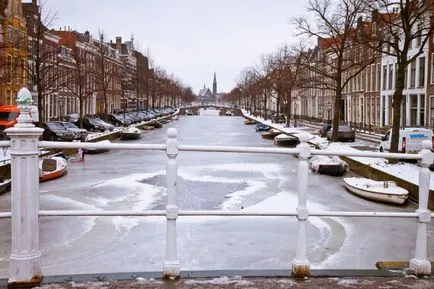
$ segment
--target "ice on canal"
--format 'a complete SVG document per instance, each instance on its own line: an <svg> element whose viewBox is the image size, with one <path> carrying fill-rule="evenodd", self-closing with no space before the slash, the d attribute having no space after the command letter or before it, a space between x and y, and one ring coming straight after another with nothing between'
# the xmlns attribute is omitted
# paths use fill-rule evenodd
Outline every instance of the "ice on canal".
<svg viewBox="0 0 434 289"><path fill-rule="evenodd" d="M179 254L183 269L260 269L267 268L272 269L289 268L295 249L296 217L214 217L182 217L178 218ZM297 197L296 192L281 189L288 180L284 177L281 166L271 163L262 163L245 165L233 163L215 165L185 166L179 168L177 189L180 209L198 209L206 204L200 201L201 196L207 200L205 209L289 212L295 212L297 205ZM81 232L74 231L72 235L65 230L57 241L41 242L50 246L44 249L50 251L51 246L63 246L67 248L74 248L89 236L101 231L102 221L106 227L113 227L116 231L117 237L108 236L116 243L102 249L108 255L92 252L89 247L89 258L80 252L78 256L82 259L104 260L115 256L117 261L124 262L122 268L126 271L149 270L160 270L164 249L165 219L157 217L135 218L134 217L88 218L82 217ZM89 187L82 203L72 200L69 195L63 199L47 192L41 195L44 200L56 206L66 205L85 210L128 210L137 211L155 209L164 209L166 200L165 171L157 171L150 173L129 175L104 181ZM314 236L313 245L310 249L314 266L320 266L333 251L327 252L320 247L329 242L331 231L330 225L319 218L311 217L308 222L312 225L310 236ZM54 262L46 268L55 275L66 269L64 265ZM309 210L324 210L323 206L308 201ZM89 267L77 273L96 270L96 265ZM111 264L105 263L105 270L114 270ZM191 190L191 186L200 187L200 190ZM242 172L243 178L235 177ZM269 186L277 182L276 188ZM107 224L110 219L111 225Z"/></svg>
<svg viewBox="0 0 434 289"><path fill-rule="evenodd" d="M160 271L164 262L166 222L165 217L40 217L40 242L44 275L92 273ZM177 202L180 210L229 210L295 212L297 205L297 159L291 156L181 152L178 157ZM40 185L40 210L129 210L133 211L152 210L164 210L166 205L165 153L145 151L136 154L114 150L102 155L87 155L84 163L72 163L68 168L68 174L60 179ZM179 217L177 222L178 254L182 270L255 269L290 269L296 250L297 221L295 217L205 217ZM307 240L308 258L313 268L330 269L373 269L378 260L408 260L412 258L415 239L416 220L405 219L335 218L323 218L309 217L307 225ZM184 144L237 145L272 146L272 142L262 139L251 126L244 126L242 118L210 116L201 117L194 116L183 118L174 124L178 130L179 141ZM414 211L416 207L413 203L399 208L367 201L345 191L340 179L309 173L308 210L317 211ZM10 219L0 219L2 230L0 249L3 254L0 258L0 276L7 276L10 247ZM164 143L167 126L162 130L154 130L144 134L140 143ZM0 210L7 211L10 207L10 193L0 196ZM429 246L427 255L434 256L433 247Z"/></svg>

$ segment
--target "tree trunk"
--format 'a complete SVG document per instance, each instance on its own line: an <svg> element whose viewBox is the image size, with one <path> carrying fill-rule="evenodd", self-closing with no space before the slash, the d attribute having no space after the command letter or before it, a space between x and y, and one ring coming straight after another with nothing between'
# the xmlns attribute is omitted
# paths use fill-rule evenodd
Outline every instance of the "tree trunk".
<svg viewBox="0 0 434 289"><path fill-rule="evenodd" d="M395 89L392 100L393 115L392 132L390 152L394 153L398 152L399 136L400 121L401 111L400 113L402 98L402 94L404 87L405 75L406 61L400 61L398 63ZM394 161L397 162L397 160Z"/></svg>
<svg viewBox="0 0 434 289"><path fill-rule="evenodd" d="M342 89L339 83L336 89L336 93L334 107L333 115L332 132L332 142L337 142L338 140L338 129L340 122L340 107L341 103Z"/></svg>

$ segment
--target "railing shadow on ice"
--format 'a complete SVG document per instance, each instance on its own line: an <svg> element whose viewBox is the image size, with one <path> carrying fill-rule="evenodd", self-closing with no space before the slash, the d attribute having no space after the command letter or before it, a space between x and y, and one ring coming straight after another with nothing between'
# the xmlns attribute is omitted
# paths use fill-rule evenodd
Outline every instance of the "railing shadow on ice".
<svg viewBox="0 0 434 289"><path fill-rule="evenodd" d="M0 141L0 146L5 147L10 146L12 187L11 192L13 201L11 211L0 213L0 217L12 219L12 247L9 259L9 284L39 283L42 275L41 264L41 252L39 246L39 216L165 216L167 221L166 242L166 249L162 272L163 277L179 277L181 269L178 257L176 223L178 216L196 217L201 216L224 216L228 217L245 216L294 216L298 220L296 253L292 263L292 275L296 277L310 276L310 263L307 257L307 241L306 224L309 216L330 217L416 218L417 222L415 253L414 258L410 260L410 270L416 275L427 275L431 273L431 265L427 258L427 225L431 220L432 214L427 208L430 179L429 165L433 162L433 155L430 150L431 142L424 143L424 149L418 154L406 154L367 152L361 151L349 152L327 151L314 149L309 146L307 133L300 135L300 144L295 148L276 148L220 146L180 145L177 140L177 131L173 128L168 129L167 134L168 138L166 144L117 144L79 143L38 141L43 129L34 127L29 121L27 111L23 110L16 126L6 130L11 141ZM167 157L167 201L166 210L153 210L136 212L126 211L77 211L39 210L39 195L38 168L39 150L41 148L84 148L89 149L94 148L128 150L149 150L166 151ZM180 151L236 153L250 153L298 155L298 206L296 211L284 213L268 212L179 210L176 201L177 157ZM415 212L375 212L341 211L309 211L307 207L308 158L313 155L328 155L418 160L421 165L419 176L419 209Z"/></svg>

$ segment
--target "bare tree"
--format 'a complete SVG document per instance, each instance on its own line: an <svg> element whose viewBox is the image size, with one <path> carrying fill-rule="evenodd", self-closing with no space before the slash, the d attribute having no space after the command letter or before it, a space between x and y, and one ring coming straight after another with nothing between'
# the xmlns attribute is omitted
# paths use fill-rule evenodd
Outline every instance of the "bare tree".
<svg viewBox="0 0 434 289"><path fill-rule="evenodd" d="M84 115L84 104L87 99L94 94L97 90L95 83L95 69L93 68L94 56L86 47L87 43L77 42L75 46L72 49L72 56L74 60L74 66L69 77L70 81L66 83L66 87L79 101L80 128L83 126L82 120Z"/></svg>
<svg viewBox="0 0 434 289"><path fill-rule="evenodd" d="M303 59L305 51L304 45L301 42L291 46L285 45L280 48L275 54L273 58L273 80L274 88L277 94L277 112L280 112L279 107L283 103L286 109L285 113L286 117L286 125L289 127L292 108L292 91L301 84L301 79L300 75L303 67Z"/></svg>
<svg viewBox="0 0 434 289"><path fill-rule="evenodd" d="M309 86L316 87L327 89L334 93L333 130L332 141L337 141L340 118L342 93L347 84L370 64L373 62L374 58L361 49L357 39L358 35L357 30L357 21L366 11L367 6L365 0L309 0L307 7L308 12L314 16L315 20L314 24L304 17L300 17L293 19L298 31L298 35L305 35L316 38L318 42L318 54L315 60L316 65L310 65L307 67L317 75L309 79Z"/></svg>
<svg viewBox="0 0 434 289"><path fill-rule="evenodd" d="M57 93L64 88L65 83L62 83L66 78L60 77L60 73L63 59L60 55L60 43L56 43L54 40L50 40L52 36L49 30L57 16L50 11L45 12L44 5L33 5L33 3L26 3L23 7L23 12L26 17L30 48L28 65L24 65L31 87L29 88L37 93L37 101L39 113L39 126L45 119L45 102L48 96L53 95Z"/></svg>
<svg viewBox="0 0 434 289"><path fill-rule="evenodd" d="M422 1L416 0L366 0L369 6L373 10L372 17L373 25L378 26L378 32L364 35L369 40L364 42L370 47L384 54L392 56L396 58L395 87L392 100L393 116L391 145L390 152L398 152L399 136L399 131L401 115L401 105L403 98L403 91L405 87L405 83L407 67L419 57L423 53L427 43L433 34L433 26L431 20L434 3L432 0L426 0Z"/></svg>
<svg viewBox="0 0 434 289"><path fill-rule="evenodd" d="M111 61L111 50L109 46L105 42L106 37L104 31L98 28L98 41L95 42L96 52L96 65L94 74L96 83L96 89L101 92L104 100L104 112L105 118L109 112L108 97L109 91L118 72L118 65Z"/></svg>

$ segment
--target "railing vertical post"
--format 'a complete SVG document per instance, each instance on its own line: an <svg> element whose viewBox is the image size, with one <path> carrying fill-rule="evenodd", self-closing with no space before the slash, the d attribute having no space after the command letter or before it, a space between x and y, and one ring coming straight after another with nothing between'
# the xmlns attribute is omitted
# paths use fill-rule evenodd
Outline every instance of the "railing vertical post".
<svg viewBox="0 0 434 289"><path fill-rule="evenodd" d="M298 146L299 153L298 176L298 198L297 217L298 221L297 232L297 247L296 255L292 262L292 274L296 277L302 277L309 276L310 272L310 264L307 258L307 247L306 224L308 217L308 211L306 203L307 199L308 166L308 159L310 155L310 147L308 143L309 135L303 132L299 137L300 143Z"/></svg>
<svg viewBox="0 0 434 289"><path fill-rule="evenodd" d="M17 103L19 104L20 114L18 122L14 127L5 130L6 134L11 138L11 206L12 220L11 253L9 259L9 278L8 282L11 287L25 285L27 286L40 284L42 272L41 271L41 254L39 246L39 158L38 139L42 135L43 129L35 127L29 114L32 102L30 92L26 89L21 89L18 95Z"/></svg>
<svg viewBox="0 0 434 289"><path fill-rule="evenodd" d="M166 245L166 253L164 262L163 275L166 277L171 278L178 277L180 273L180 266L177 254L177 245L176 222L178 215L178 208L176 202L177 166L176 159L178 152L177 130L173 128L169 128L167 132L167 138L168 136L166 151L168 159L167 160L166 172L167 178L167 197L166 216L167 222Z"/></svg>
<svg viewBox="0 0 434 289"><path fill-rule="evenodd" d="M418 219L416 245L414 258L410 260L410 271L419 276L428 275L431 273L431 264L427 259L427 225L431 220L430 212L427 207L428 201L430 182L430 174L429 167L433 162L433 154L430 150L432 146L431 141L423 141L422 146L423 148L419 154L423 157L420 162L421 167L419 171L419 206L417 211L419 215Z"/></svg>

